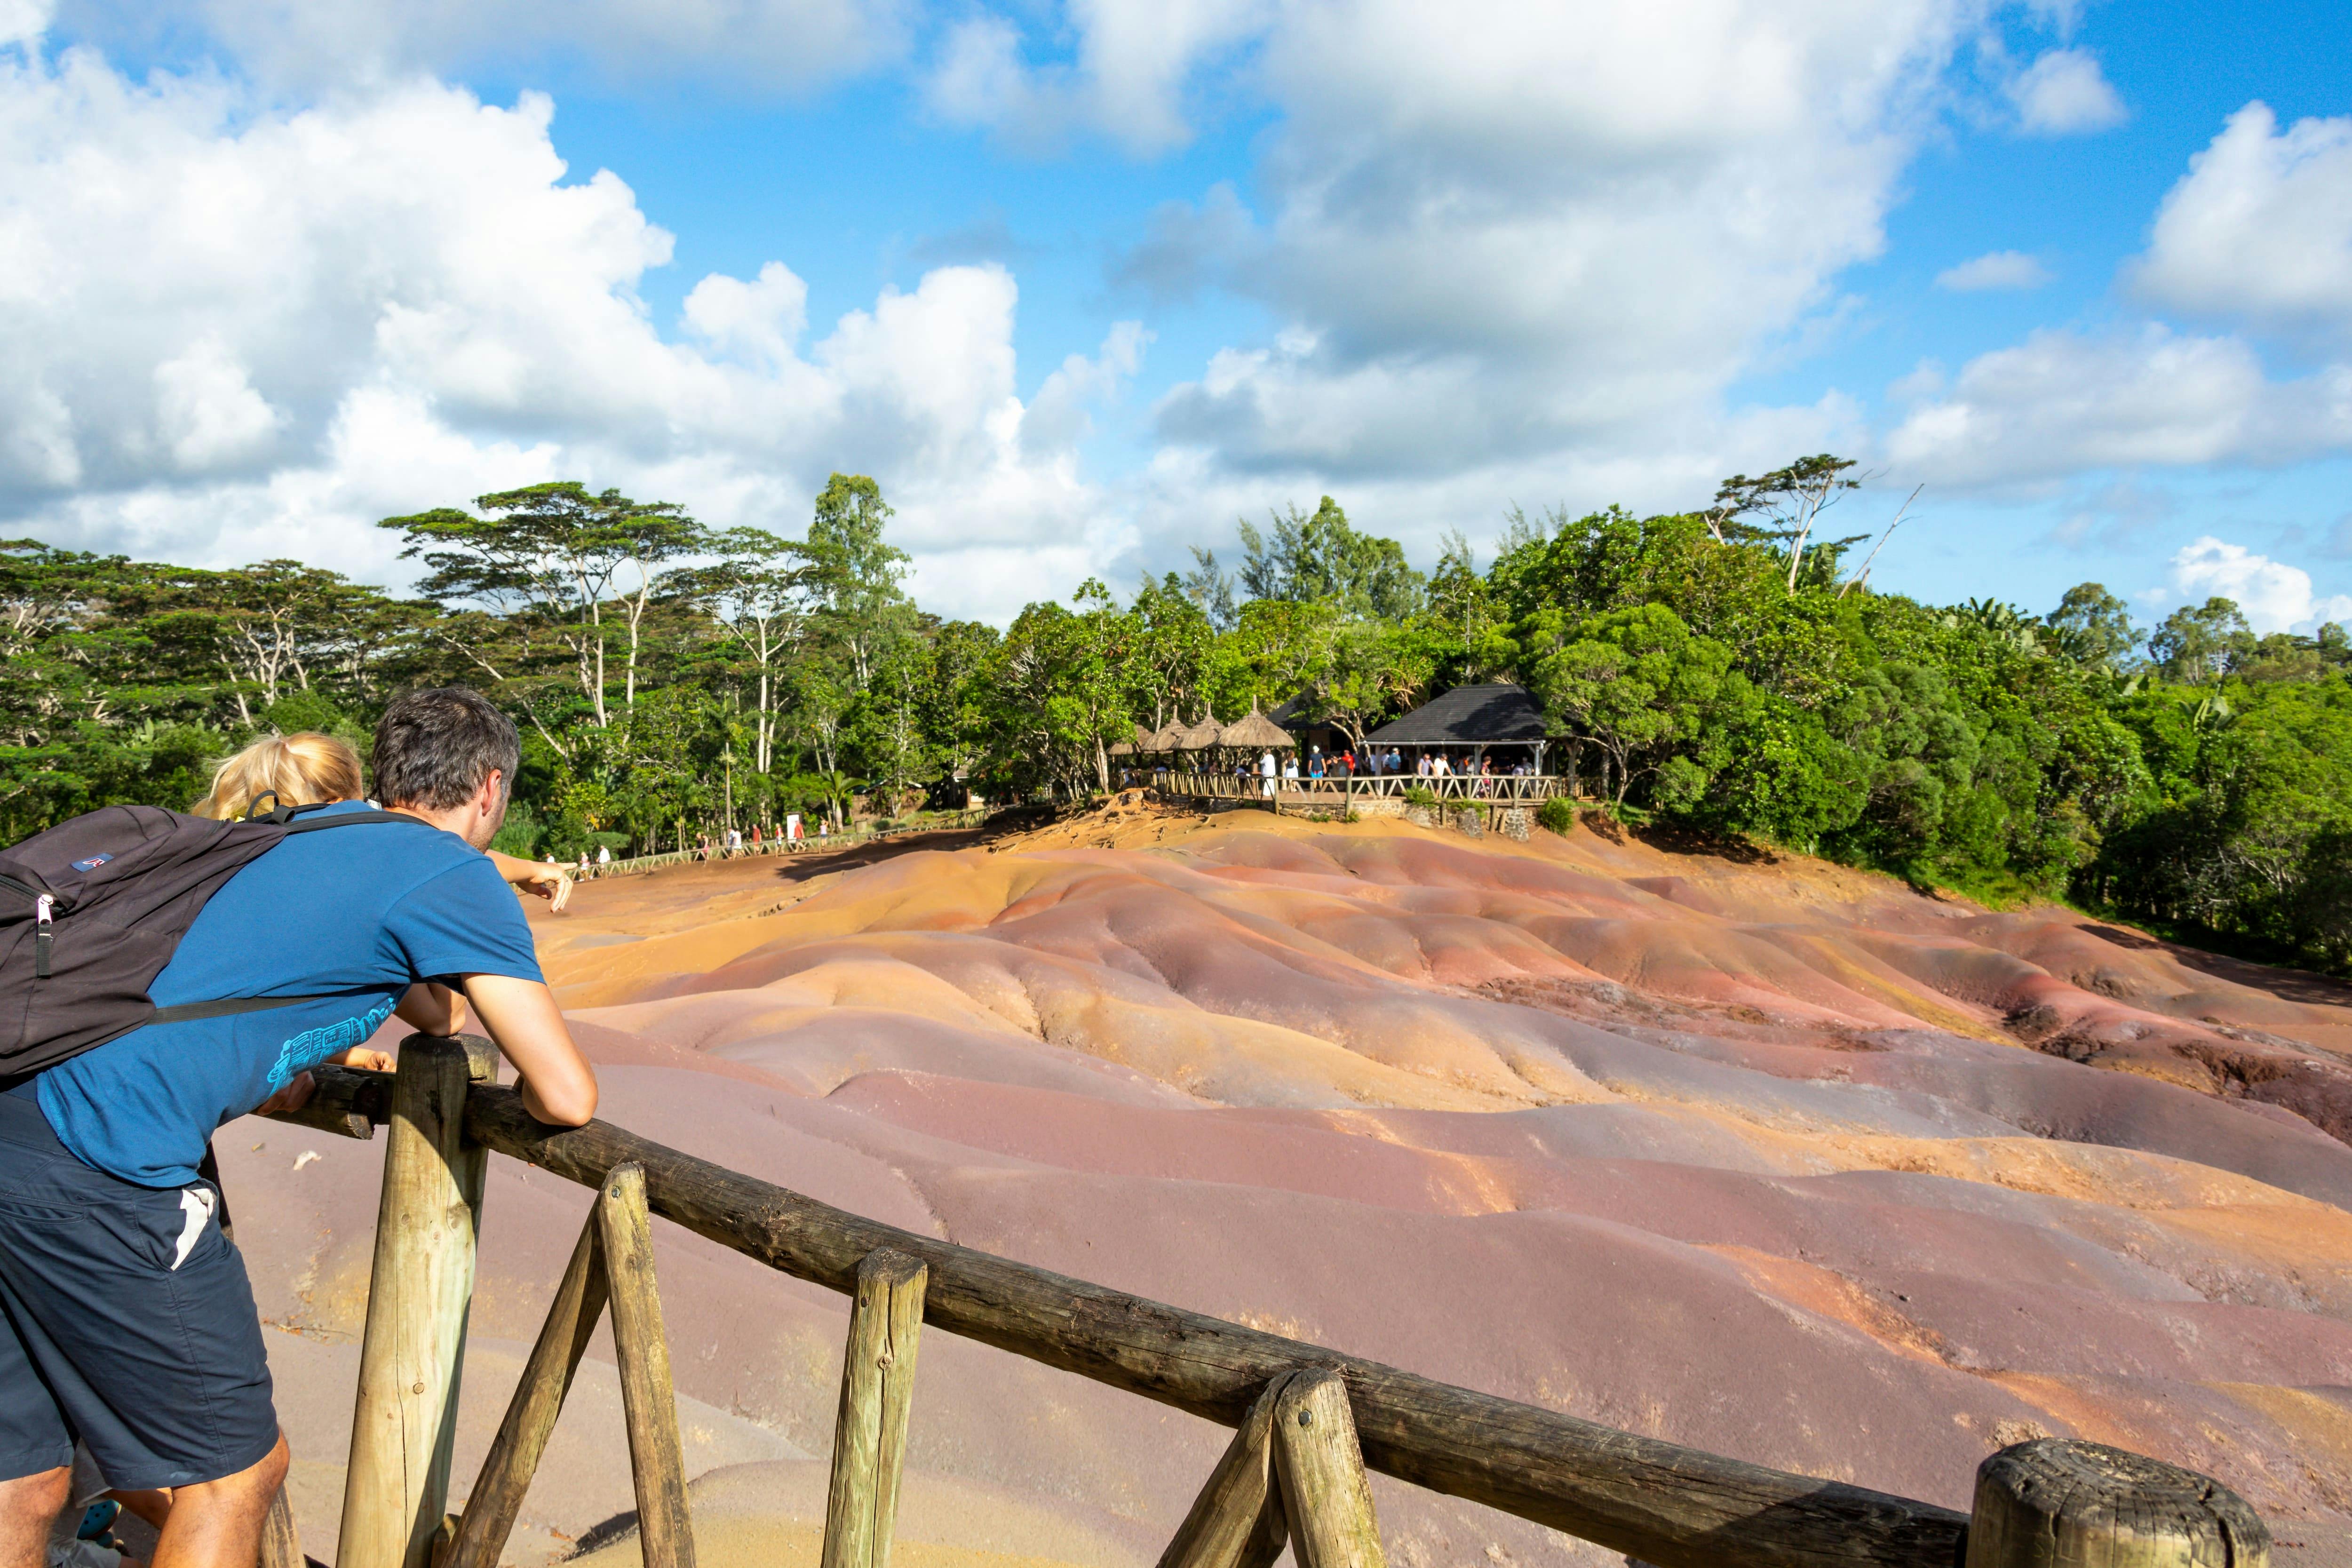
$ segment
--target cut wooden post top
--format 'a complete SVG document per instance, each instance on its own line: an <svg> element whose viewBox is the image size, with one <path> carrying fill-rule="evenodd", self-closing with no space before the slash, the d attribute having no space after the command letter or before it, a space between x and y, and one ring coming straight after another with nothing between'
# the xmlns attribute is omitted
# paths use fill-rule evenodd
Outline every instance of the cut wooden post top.
<svg viewBox="0 0 2352 1568"><path fill-rule="evenodd" d="M1967 1568L2266 1568L2272 1542L2259 1516L2231 1490L2209 1477L2126 1450L2074 1439L2039 1439L2004 1448L1987 1458L1979 1468L1966 1555Z"/></svg>
<svg viewBox="0 0 2352 1568"><path fill-rule="evenodd" d="M860 1283L884 1288L894 1288L907 1285L928 1276L928 1265L922 1260L908 1254L889 1248L879 1248L870 1253L859 1263L858 1273Z"/></svg>
<svg viewBox="0 0 2352 1568"><path fill-rule="evenodd" d="M469 1082L498 1082L500 1058L496 1045L487 1037L477 1034L463 1034L445 1037L418 1032L405 1037L401 1043L399 1055L404 1057L414 1049L429 1050L453 1047L462 1050L466 1057Z"/></svg>

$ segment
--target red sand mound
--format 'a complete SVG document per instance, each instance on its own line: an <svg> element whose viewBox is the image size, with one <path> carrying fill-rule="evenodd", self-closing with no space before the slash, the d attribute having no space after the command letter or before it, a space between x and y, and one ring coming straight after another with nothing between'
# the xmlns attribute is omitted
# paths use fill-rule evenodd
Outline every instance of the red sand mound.
<svg viewBox="0 0 2352 1568"><path fill-rule="evenodd" d="M2273 1519L2286 1563L2352 1559L2352 989L2191 953L2053 910L1995 915L1812 861L1735 862L1577 835L1521 845L1402 826L1186 816L1136 806L1034 834L829 869L822 860L733 862L581 888L567 916L534 915L543 956L605 1079L608 1120L874 1217L1559 1410L1755 1460L1965 1507L1975 1464L2000 1444L2047 1432L2114 1441L2218 1474ZM1223 1441L1209 1426L938 1334L925 1343L914 1426L909 1562L1150 1563ZM845 1316L840 1300L666 1230L661 1271L709 1563L813 1561ZM305 1538L328 1558L379 1152L249 1122L221 1140L266 1317L288 1331L279 1384L301 1455ZM499 1161L488 1195L465 1479L587 1206L584 1192ZM535 1494L511 1554L519 1563L619 1539L594 1527L629 1508L608 1395L566 1415L570 1461ZM1551 1532L1382 1481L1383 1525L1402 1564L1617 1560Z"/></svg>

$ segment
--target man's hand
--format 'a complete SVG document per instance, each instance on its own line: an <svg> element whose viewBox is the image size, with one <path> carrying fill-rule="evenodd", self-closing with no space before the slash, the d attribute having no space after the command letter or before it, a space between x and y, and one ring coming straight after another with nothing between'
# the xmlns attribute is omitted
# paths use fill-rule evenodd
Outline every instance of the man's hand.
<svg viewBox="0 0 2352 1568"><path fill-rule="evenodd" d="M561 866L526 860L492 850L485 851L502 878L522 890L551 900L551 913L561 913L564 909L571 893L573 879Z"/></svg>
<svg viewBox="0 0 2352 1568"><path fill-rule="evenodd" d="M252 1114L262 1115L299 1110L314 1097L317 1086L313 1073L306 1070L295 1075L287 1085L265 1100ZM352 1047L324 1058L323 1063L358 1070L386 1072L395 1069L395 1058L390 1053L364 1047Z"/></svg>
<svg viewBox="0 0 2352 1568"><path fill-rule="evenodd" d="M299 1110L308 1103L316 1091L316 1081L312 1074L307 1070L297 1074L286 1085L256 1108L252 1114L263 1116Z"/></svg>
<svg viewBox="0 0 2352 1568"><path fill-rule="evenodd" d="M525 1107L537 1120L555 1125L580 1126L593 1117L599 1095L594 1073L572 1040L563 1016L549 988L541 982L488 974L460 976L466 994L483 1027L521 1076L519 1087Z"/></svg>

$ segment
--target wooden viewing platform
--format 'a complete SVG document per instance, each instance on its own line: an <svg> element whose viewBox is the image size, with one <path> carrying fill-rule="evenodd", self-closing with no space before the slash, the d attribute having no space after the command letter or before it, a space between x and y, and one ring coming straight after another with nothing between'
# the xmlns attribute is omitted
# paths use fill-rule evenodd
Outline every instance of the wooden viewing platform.
<svg viewBox="0 0 2352 1568"><path fill-rule="evenodd" d="M286 1121L358 1139L390 1124L337 1568L495 1568L593 1329L610 1306L646 1568L693 1568L694 1551L651 1240L652 1215L853 1300L822 1555L823 1568L882 1568L888 1559L922 1329L956 1333L1236 1429L1160 1562L1160 1568L1269 1568L1287 1542L1302 1568L1384 1568L1365 1468L1551 1527L1665 1568L2263 1568L2270 1539L2262 1521L2231 1490L2203 1476L2100 1445L2049 1438L2002 1448L1979 1468L1972 1514L1729 1458L1456 1386L870 1221L599 1121L567 1130L537 1123L498 1076L489 1041L415 1035L404 1041L395 1075L319 1069L319 1094ZM445 1512L486 1161L493 1152L527 1162L598 1194L463 1516ZM263 1568L301 1568L303 1558L282 1516L265 1542Z"/></svg>

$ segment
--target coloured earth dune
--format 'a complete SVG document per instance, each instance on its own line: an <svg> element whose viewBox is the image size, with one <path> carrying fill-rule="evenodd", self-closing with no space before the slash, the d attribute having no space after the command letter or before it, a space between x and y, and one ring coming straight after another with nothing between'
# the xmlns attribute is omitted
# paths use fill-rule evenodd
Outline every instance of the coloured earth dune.
<svg viewBox="0 0 2352 1568"><path fill-rule="evenodd" d="M2191 952L2054 908L1998 914L1811 860L1675 850L1579 830L1521 843L1404 825L1184 815L1128 798L1109 810L1023 834L939 839L940 848L701 865L582 886L566 915L531 914L543 959L604 1080L606 1120L873 1218L1572 1415L1767 1464L1965 1508L1975 1467L1994 1447L2036 1435L2080 1435L2220 1476L2270 1518L2285 1564L2352 1561L2352 986ZM935 1331L922 1345L898 1561L908 1564L1150 1564L1225 1439L1209 1424ZM842 1300L659 1224L659 1265L704 1568L814 1563L846 1310ZM222 1132L224 1173L270 1335L305 1545L330 1563L382 1148L249 1120ZM500 1158L489 1184L457 1475L462 1496L589 1205L585 1190ZM609 1343L599 1338L508 1556L634 1563L626 1462ZM1618 1554L1466 1504L1374 1480L1392 1563L1616 1564Z"/></svg>

